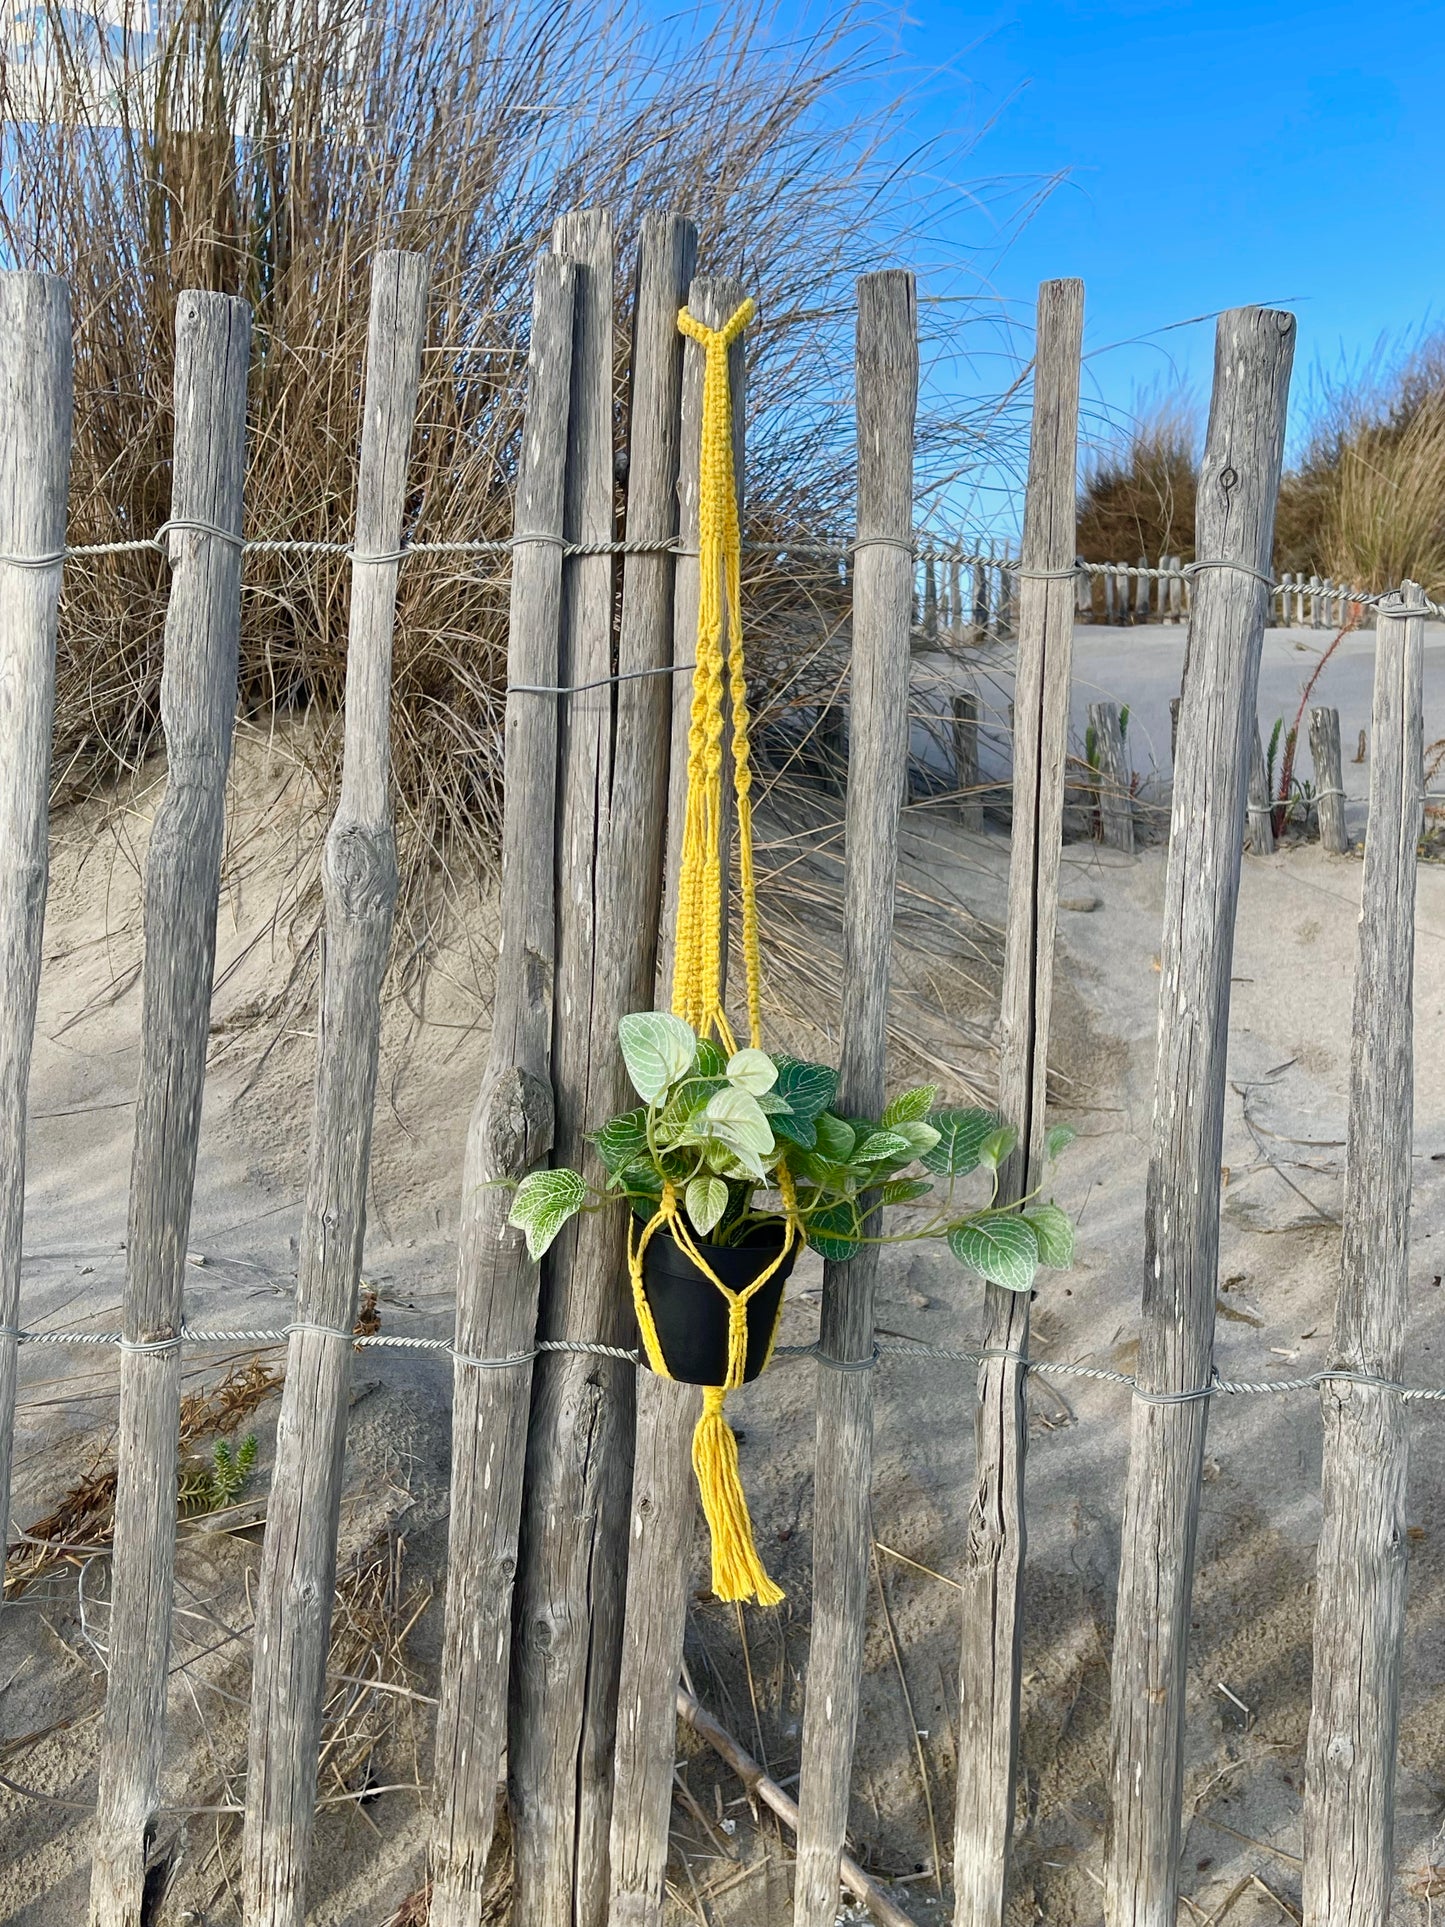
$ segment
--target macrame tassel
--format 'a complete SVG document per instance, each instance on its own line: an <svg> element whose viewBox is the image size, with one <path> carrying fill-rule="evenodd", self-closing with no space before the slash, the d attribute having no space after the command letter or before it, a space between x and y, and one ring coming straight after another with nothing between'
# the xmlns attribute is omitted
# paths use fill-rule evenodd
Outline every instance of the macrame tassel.
<svg viewBox="0 0 1445 1927"><path fill-rule="evenodd" d="M712 1591L723 1601L740 1601L753 1598L761 1605L778 1605L786 1595L768 1576L755 1545L751 1520L740 1480L737 1441L724 1415L725 1390L717 1386L704 1389L703 1412L693 1436L692 1457L712 1544Z"/></svg>

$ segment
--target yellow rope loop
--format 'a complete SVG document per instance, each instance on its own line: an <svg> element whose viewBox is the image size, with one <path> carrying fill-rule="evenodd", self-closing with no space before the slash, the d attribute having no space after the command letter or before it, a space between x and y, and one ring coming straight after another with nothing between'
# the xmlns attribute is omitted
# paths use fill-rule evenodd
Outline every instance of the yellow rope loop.
<svg viewBox="0 0 1445 1927"><path fill-rule="evenodd" d="M665 1226L675 1229L678 1223L675 1193L670 1183L665 1181L659 1208L637 1237L635 1216L629 1211L627 1242L628 1269L635 1315L649 1366L657 1376L671 1378L644 1285L644 1255L655 1231Z"/></svg>

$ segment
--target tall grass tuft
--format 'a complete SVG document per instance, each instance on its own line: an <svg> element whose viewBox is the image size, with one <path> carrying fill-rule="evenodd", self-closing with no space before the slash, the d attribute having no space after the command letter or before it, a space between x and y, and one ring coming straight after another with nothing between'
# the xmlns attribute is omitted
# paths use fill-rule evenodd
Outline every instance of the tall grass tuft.
<svg viewBox="0 0 1445 1927"><path fill-rule="evenodd" d="M1197 460L1195 423L1179 404L1167 403L1143 415L1119 444L1096 454L1085 475L1079 503L1078 552L1087 561L1131 563L1143 555L1152 564L1165 554L1193 560Z"/></svg>
<svg viewBox="0 0 1445 1927"><path fill-rule="evenodd" d="M531 263L561 210L606 204L618 221L621 317L641 214L676 208L699 222L702 266L741 273L762 302L751 381L750 520L771 536L841 530L849 517L847 393L852 275L887 258L905 188L882 159L894 120L853 127L827 102L874 58L862 17L845 8L814 34L784 37L765 0L668 23L591 0L473 0L185 0L141 60L122 47L105 76L109 104L97 115L81 83L92 55L85 28L62 0L39 0L47 64L0 66L0 258L68 277L77 325L71 542L100 542L153 532L168 512L173 310L178 290L193 285L244 295L255 311L245 527L254 536L343 541L350 537L370 256L383 245L419 249L431 259L434 319L423 379L408 532L413 539L505 538L520 425ZM405 888L399 954L425 957L442 880L460 877L490 845L498 824L508 576L501 559L419 558L401 571L393 739ZM140 553L67 570L60 647L57 766L72 787L135 768L156 742L166 578L160 557ZM251 553L245 567L242 703L253 715L307 717L300 739L325 794L336 775L348 582L344 562ZM759 585L765 609L789 602L776 571ZM618 411L625 410L624 346L618 339Z"/></svg>
<svg viewBox="0 0 1445 1927"><path fill-rule="evenodd" d="M1397 586L1405 578L1417 580L1433 598L1445 593L1445 335L1436 334L1402 355L1380 354L1378 368L1366 379L1322 384L1304 457L1286 478L1281 497L1277 550L1281 567L1317 573L1376 591Z"/></svg>

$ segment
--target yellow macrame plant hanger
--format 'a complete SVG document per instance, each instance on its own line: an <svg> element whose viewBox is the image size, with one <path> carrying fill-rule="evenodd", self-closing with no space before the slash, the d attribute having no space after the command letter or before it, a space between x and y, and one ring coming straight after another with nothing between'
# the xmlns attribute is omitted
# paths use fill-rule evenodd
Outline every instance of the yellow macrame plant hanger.
<svg viewBox="0 0 1445 1927"><path fill-rule="evenodd" d="M721 964L726 891L721 859L725 682L732 708L732 752L749 1042L761 1049L760 976L751 807L750 724L744 666L740 590L741 544L733 454L728 352L757 310L748 298L719 330L706 327L682 309L678 328L705 350L699 496L699 604L688 745L688 782L678 891L672 1009L702 1037L712 1033L730 1056L737 1048L725 1011ZM743 1382L747 1349L746 1305L805 1240L790 1175L781 1167L777 1174L785 1221L783 1248L757 1279L738 1292L725 1285L705 1260L672 1186L665 1183L658 1209L638 1234L629 1223L628 1261L636 1318L649 1365L659 1376L670 1377L644 1287L643 1259L653 1235L663 1228L728 1302L728 1353L724 1383L704 1388L703 1412L694 1435L692 1457L712 1542L712 1591L722 1600L778 1604L784 1596L761 1562L739 1474L737 1442L724 1414L725 1395ZM767 1345L770 1359L777 1322Z"/></svg>

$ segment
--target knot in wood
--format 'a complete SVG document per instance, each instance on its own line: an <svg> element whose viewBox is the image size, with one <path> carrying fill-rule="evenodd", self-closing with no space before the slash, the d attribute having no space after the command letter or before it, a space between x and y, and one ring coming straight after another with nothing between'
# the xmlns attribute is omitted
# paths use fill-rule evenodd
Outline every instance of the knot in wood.
<svg viewBox="0 0 1445 1927"><path fill-rule="evenodd" d="M520 1066L510 1065L502 1071L483 1098L482 1135L482 1165L490 1178L519 1178L552 1149L554 1129L554 1103L551 1085Z"/></svg>
<svg viewBox="0 0 1445 1927"><path fill-rule="evenodd" d="M399 887L393 835L389 828L378 830L360 824L334 824L325 844L324 875L327 886L335 890L342 906L351 917L364 918L391 911Z"/></svg>

